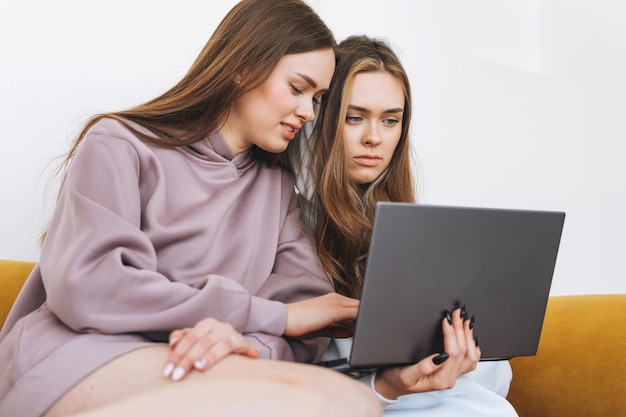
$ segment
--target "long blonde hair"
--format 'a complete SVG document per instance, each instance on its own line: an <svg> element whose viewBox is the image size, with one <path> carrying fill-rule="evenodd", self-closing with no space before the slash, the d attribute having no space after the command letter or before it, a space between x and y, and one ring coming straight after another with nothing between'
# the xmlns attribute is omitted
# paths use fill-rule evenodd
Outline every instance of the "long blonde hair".
<svg viewBox="0 0 626 417"><path fill-rule="evenodd" d="M410 147L408 135L411 117L411 93L408 77L398 58L385 42L363 36L348 38L339 44L336 51L338 61L331 84L331 90L320 108L320 115L312 134L310 171L312 176L314 192L312 202L313 212L317 214L314 231L318 254L325 270L332 278L338 292L351 297L359 297L370 238L376 202L387 201L415 202L415 191L410 159ZM405 100L401 136L388 168L371 184L359 185L352 181L346 172L344 158L343 132L349 99L356 75L365 72L385 72L396 78L403 87Z"/></svg>

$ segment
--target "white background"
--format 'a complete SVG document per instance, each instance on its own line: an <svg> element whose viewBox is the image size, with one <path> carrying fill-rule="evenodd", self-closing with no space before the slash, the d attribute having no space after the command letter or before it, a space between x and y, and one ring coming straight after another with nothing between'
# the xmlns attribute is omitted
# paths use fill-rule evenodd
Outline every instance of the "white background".
<svg viewBox="0 0 626 417"><path fill-rule="evenodd" d="M551 294L626 293L626 2L617 0L309 0L340 40L351 34L363 33L388 40L403 60L412 82L415 112L411 139L419 159L421 184L420 201L427 203L566 211L567 216ZM111 0L103 3L80 0L0 0L0 258L38 260L39 250L37 240L51 214L58 186L51 179L58 156L64 153L81 123L93 113L127 108L154 97L173 85L184 73L235 0Z"/></svg>

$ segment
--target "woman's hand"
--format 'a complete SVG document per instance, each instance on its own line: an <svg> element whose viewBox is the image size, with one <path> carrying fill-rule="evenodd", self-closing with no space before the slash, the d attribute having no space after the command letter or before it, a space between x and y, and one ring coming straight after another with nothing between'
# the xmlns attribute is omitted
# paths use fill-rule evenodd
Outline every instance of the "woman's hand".
<svg viewBox="0 0 626 417"><path fill-rule="evenodd" d="M443 319L444 348L446 353L432 355L411 366L384 369L377 373L374 383L378 393L389 399L395 399L402 395L413 393L439 390L452 388L455 384L458 377L476 368L481 353L473 334L473 319L464 319L464 313L458 308L447 317Z"/></svg>
<svg viewBox="0 0 626 417"><path fill-rule="evenodd" d="M323 336L328 337L348 337L352 335L352 328L348 325L340 323L347 320L355 320L358 310L359 300L351 298L335 293L330 293L321 296L289 304L287 304L287 325L284 335L290 337L302 338Z"/></svg>
<svg viewBox="0 0 626 417"><path fill-rule="evenodd" d="M172 350L165 369L163 375L176 381L181 380L193 369L203 371L225 357L233 353L257 359L259 352L255 346L248 344L240 333L235 330L231 325L212 318L200 320L193 328L187 328L173 331L170 335L170 344Z"/></svg>

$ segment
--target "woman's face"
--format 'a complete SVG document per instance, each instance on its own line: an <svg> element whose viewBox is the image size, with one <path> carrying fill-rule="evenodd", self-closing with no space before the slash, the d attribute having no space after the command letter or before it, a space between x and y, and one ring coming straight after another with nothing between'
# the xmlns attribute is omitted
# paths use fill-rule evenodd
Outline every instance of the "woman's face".
<svg viewBox="0 0 626 417"><path fill-rule="evenodd" d="M335 65L335 58L333 50L329 48L302 53L285 55L280 60L268 78L256 89L234 102L226 123L222 129L222 133L229 145L233 156L255 145L268 152L277 153L284 151L304 123L312 120L314 116L313 105L315 100L319 99L328 90ZM246 82L244 74L242 83Z"/></svg>
<svg viewBox="0 0 626 417"><path fill-rule="evenodd" d="M357 184L367 184L373 182L388 166L401 136L402 128L402 120L405 102L403 87L399 80L385 72L358 73L355 78L348 102L348 106L343 135L346 168L350 178Z"/></svg>

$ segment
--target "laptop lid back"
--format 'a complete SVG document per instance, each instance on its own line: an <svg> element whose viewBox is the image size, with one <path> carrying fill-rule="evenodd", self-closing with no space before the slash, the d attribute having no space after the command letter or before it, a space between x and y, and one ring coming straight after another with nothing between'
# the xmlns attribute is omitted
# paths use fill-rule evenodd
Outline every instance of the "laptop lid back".
<svg viewBox="0 0 626 417"><path fill-rule="evenodd" d="M349 365L355 368L390 366L414 363L431 354L444 351L441 324L444 310L465 304L468 317L475 317L475 334L479 341L483 360L535 355L537 349L560 241L565 214L561 212L434 206L403 203L378 203Z"/></svg>

